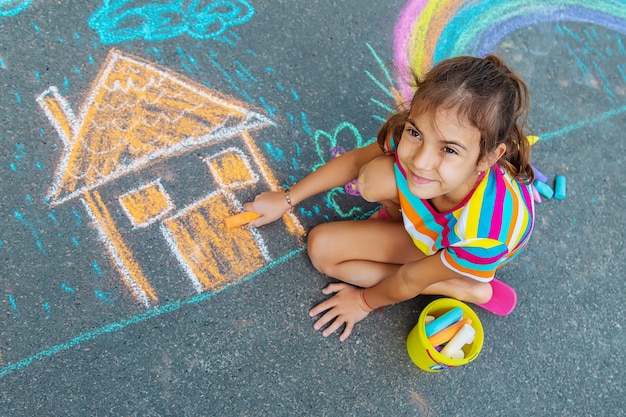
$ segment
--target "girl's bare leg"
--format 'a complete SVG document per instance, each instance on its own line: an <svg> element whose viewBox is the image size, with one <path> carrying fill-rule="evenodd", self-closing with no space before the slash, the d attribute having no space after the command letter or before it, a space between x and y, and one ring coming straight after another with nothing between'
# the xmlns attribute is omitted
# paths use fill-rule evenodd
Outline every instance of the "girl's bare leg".
<svg viewBox="0 0 626 417"><path fill-rule="evenodd" d="M439 282L432 284L424 289L423 294L434 295L442 295L477 304L487 303L491 299L492 293L492 287L487 283L477 281L468 277L464 277L462 278L453 278L449 280Z"/></svg>
<svg viewBox="0 0 626 417"><path fill-rule="evenodd" d="M314 267L323 273L347 283L362 287L371 287L393 273L404 263L415 261L424 257L423 253L417 249L404 229L401 222L383 222L367 220L360 221L343 221L321 224L310 231L308 238L308 253Z"/></svg>
<svg viewBox="0 0 626 417"><path fill-rule="evenodd" d="M426 257L413 243L403 226L402 222L383 222L366 220L364 221L343 221L321 224L310 231L308 238L308 254L315 268L324 274L359 287L369 287L375 285L398 270L403 264L419 260ZM491 298L491 285L467 278L454 278L433 284L424 289L423 294L443 295L474 303L485 303Z"/></svg>

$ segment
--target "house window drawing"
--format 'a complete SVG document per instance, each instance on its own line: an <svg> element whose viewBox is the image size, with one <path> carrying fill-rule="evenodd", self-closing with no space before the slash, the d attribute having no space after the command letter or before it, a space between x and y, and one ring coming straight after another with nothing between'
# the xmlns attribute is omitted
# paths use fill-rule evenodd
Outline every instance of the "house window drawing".
<svg viewBox="0 0 626 417"><path fill-rule="evenodd" d="M223 227L222 218L242 210L241 193L251 189L280 189L278 184L253 139L252 132L275 125L270 119L243 103L142 59L112 49L77 116L56 87L51 86L38 97L37 101L63 141L63 153L47 196L51 205L55 206L79 198L98 230L99 237L133 295L148 308L159 303L161 289L146 276L142 259L136 255L128 241L131 232L157 228L195 292L214 291L242 279L282 254L270 249L261 231L247 228L230 230ZM180 163L182 158L198 159L199 155L213 188L181 204L154 171L155 166ZM305 231L292 212L283 215L282 228L299 243ZM116 212L124 212L127 222L121 222ZM128 187L129 176L136 183Z"/></svg>
<svg viewBox="0 0 626 417"><path fill-rule="evenodd" d="M119 197L120 206L122 207L134 227L147 227L155 221L164 216L174 208L172 200L161 184L160 178L150 183L146 184Z"/></svg>

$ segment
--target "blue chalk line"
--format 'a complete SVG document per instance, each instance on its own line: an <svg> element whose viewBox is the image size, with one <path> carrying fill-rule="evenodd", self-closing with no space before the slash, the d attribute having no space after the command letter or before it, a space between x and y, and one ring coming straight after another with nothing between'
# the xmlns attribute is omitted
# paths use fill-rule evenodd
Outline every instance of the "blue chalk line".
<svg viewBox="0 0 626 417"><path fill-rule="evenodd" d="M0 371L0 379L16 371L22 370L36 361L40 361L72 348L73 347L102 335L122 330L129 326L143 322L158 316L178 310L186 306L197 304L210 298L218 294L234 285L247 281L281 264L306 249L306 245L301 246L303 247L298 248L249 275L237 282L226 286L214 292L210 292L200 294L192 298L182 301L168 303L162 306L151 309L145 312L117 322L111 323L89 332L84 333L65 342L51 347L3 368Z"/></svg>
<svg viewBox="0 0 626 417"><path fill-rule="evenodd" d="M564 135L578 129L603 121L626 111L626 105L621 107L608 111L592 119L582 121L578 123L567 126L553 132L539 136L541 141L552 139L553 137L560 136Z"/></svg>

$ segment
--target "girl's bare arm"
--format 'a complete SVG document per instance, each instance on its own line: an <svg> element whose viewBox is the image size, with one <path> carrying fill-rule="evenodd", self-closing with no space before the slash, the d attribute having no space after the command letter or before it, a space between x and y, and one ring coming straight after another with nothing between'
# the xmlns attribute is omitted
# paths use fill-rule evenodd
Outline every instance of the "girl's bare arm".
<svg viewBox="0 0 626 417"><path fill-rule="evenodd" d="M365 294L368 304L377 307L396 303L410 299L422 293L424 289L435 283L449 280L455 278L467 278L462 275L455 272L445 266L438 253L420 260L402 265L395 273L386 278L378 284L367 289Z"/></svg>
<svg viewBox="0 0 626 417"><path fill-rule="evenodd" d="M379 156L385 155L376 142L370 145L352 150L338 157L333 159L310 174L290 188L289 196L293 206L312 196L345 184L357 178L362 167L366 164ZM290 207L285 198L284 192L279 191L261 193L255 197L254 201L244 204L244 210L249 211L254 211L262 215L248 224L252 226L260 226L271 222L281 217Z"/></svg>

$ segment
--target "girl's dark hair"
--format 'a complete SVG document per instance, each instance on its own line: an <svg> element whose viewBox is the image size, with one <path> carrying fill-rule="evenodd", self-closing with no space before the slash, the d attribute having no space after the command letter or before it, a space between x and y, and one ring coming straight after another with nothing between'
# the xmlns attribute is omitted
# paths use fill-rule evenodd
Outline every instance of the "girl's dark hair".
<svg viewBox="0 0 626 417"><path fill-rule="evenodd" d="M505 65L502 59L494 55L488 55L484 58L462 56L445 60L437 64L422 78L415 76L416 92L410 103L410 109L422 113L434 113L438 108L455 109L458 113L460 120L466 120L481 132L479 161L503 142L506 146L506 151L497 163L514 176L525 182L533 182L534 176L529 162L530 156L530 144L524 132L527 122L529 102L529 93L525 82ZM378 143L382 146L390 133L397 145L401 137L404 125L409 115L410 110L402 110L389 118L378 133Z"/></svg>

